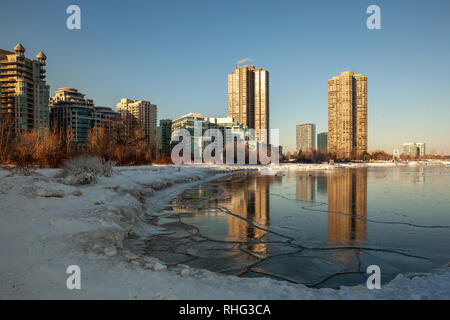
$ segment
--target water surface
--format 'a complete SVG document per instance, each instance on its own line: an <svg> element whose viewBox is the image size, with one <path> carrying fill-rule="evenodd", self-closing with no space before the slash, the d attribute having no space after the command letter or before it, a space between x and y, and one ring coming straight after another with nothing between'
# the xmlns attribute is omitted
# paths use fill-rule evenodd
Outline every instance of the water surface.
<svg viewBox="0 0 450 320"><path fill-rule="evenodd" d="M139 250L170 263L183 263L191 266L243 277L270 277L307 285L313 287L336 287L361 283L367 280L366 267L373 264L380 266L383 284L400 273L415 272L427 272L450 261L450 167L394 167L390 168L360 168L325 171L289 173L278 176L267 176L255 175L225 178L189 189L172 201L172 205L164 211L165 215L152 222L167 229L169 234L148 238Z"/></svg>

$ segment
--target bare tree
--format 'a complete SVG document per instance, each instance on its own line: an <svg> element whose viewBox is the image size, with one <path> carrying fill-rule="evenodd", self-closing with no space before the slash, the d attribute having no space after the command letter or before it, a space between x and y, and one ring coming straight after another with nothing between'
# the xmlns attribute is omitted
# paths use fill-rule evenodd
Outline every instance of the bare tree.
<svg viewBox="0 0 450 320"><path fill-rule="evenodd" d="M9 114L0 114L0 164L8 164L10 161L11 152L11 148L13 143L14 133L14 121L13 117Z"/></svg>

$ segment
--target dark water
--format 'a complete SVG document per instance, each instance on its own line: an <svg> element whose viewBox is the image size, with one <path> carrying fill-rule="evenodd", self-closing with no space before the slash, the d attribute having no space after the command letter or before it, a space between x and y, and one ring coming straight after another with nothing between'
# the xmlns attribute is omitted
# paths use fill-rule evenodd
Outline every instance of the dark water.
<svg viewBox="0 0 450 320"><path fill-rule="evenodd" d="M383 283L390 280L399 273L414 272L427 272L450 261L450 167L398 167L394 168L376 168L340 169L331 171L290 173L282 176L258 176L231 177L195 187L186 191L172 202L172 206L164 211L165 215L152 222L168 229L169 234L150 238L139 249L168 263L183 263L191 266L243 277L271 277L315 287L336 287L361 283L367 280L366 267L374 264L380 266Z"/></svg>

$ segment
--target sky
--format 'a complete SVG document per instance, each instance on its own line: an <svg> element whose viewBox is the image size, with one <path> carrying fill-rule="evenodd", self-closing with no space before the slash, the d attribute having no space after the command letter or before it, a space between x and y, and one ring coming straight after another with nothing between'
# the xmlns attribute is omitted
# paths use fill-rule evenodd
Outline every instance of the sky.
<svg viewBox="0 0 450 320"><path fill-rule="evenodd" d="M401 148L403 142L426 142L428 152L450 153L450 0L387 1L365 0L326 1L243 0L121 1L32 0L10 1L0 0L0 49L11 50L19 40L26 49L26 57L33 57L42 49L47 56L47 82L51 87L51 94L60 87L74 87L95 101L96 105L114 107L121 98L148 100L158 105L158 119L175 119L189 112L199 112L208 117L227 117L227 74L233 72L237 60L248 58L250 64L267 69L270 74L270 128L280 129L280 143L286 151L295 149L295 125L303 123L316 123L317 133L327 131L327 80L343 71L349 70L366 75L368 79L368 151L382 149L390 153ZM77 4L81 10L81 30L70 30L66 28L67 6ZM381 8L381 30L370 30L366 27L367 7L374 4Z"/></svg>

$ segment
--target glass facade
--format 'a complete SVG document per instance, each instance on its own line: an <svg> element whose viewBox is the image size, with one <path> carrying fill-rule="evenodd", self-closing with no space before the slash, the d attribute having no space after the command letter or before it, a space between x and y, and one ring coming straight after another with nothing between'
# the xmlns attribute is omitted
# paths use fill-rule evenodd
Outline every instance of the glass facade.
<svg viewBox="0 0 450 320"><path fill-rule="evenodd" d="M296 126L296 150L297 152L302 151L308 151L316 149L316 128L315 124L302 124Z"/></svg>
<svg viewBox="0 0 450 320"><path fill-rule="evenodd" d="M62 132L65 135L71 133L72 142L74 146L83 146L86 142L90 131L93 127L98 126L108 127L112 124L113 118L118 115L111 108L105 107L95 107L93 100L85 98L84 94L80 93L76 89L68 88L60 88L55 92L55 96L51 97L50 102L51 110L50 114L51 126Z"/></svg>
<svg viewBox="0 0 450 320"><path fill-rule="evenodd" d="M322 132L324 133L319 133L317 136L317 146L319 150L324 151L326 152L328 149L328 133L326 132Z"/></svg>
<svg viewBox="0 0 450 320"><path fill-rule="evenodd" d="M162 157L163 156L170 156L171 150L170 144L171 140L172 130L172 120L168 119L164 119L166 120L160 120L160 124L156 129L157 143L157 147Z"/></svg>

